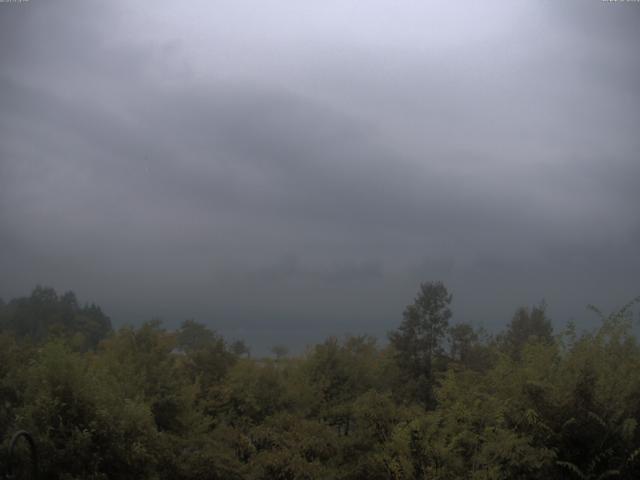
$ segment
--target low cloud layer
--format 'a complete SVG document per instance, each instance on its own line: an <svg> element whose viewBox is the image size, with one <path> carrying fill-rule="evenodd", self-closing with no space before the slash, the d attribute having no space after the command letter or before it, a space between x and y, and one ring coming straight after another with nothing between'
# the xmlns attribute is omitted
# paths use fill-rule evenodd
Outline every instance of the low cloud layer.
<svg viewBox="0 0 640 480"><path fill-rule="evenodd" d="M243 337L260 347L282 341L301 344L348 331L381 335L399 322L403 307L412 300L420 281L441 279L454 291L454 317L491 327L502 325L517 306L546 299L558 324L572 317L587 326L586 303L612 308L640 294L640 135L639 4L592 1L558 2L254 2L46 2L0 4L0 297L26 294L36 283L51 285L102 305L118 324L162 316L170 324L195 316L232 337Z"/></svg>

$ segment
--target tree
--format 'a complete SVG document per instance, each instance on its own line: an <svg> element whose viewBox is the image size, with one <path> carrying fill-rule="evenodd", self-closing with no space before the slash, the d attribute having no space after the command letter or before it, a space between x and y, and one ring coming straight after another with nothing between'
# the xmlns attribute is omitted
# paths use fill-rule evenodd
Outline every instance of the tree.
<svg viewBox="0 0 640 480"><path fill-rule="evenodd" d="M549 344L553 342L553 328L549 319L546 314L546 305L543 301L541 304L530 309L525 307L521 307L517 309L506 331L498 339L504 350L514 358L519 358L525 344L530 341L535 341Z"/></svg>
<svg viewBox="0 0 640 480"><path fill-rule="evenodd" d="M336 337L331 337L321 344L317 345L308 357L305 367L308 380L316 393L315 397L321 401L319 412L325 421L333 426L342 434L349 435L351 428L353 413L353 401L358 396L370 390L377 389L376 380L378 376L376 369L376 361L380 356L373 337L361 336L348 336L340 343Z"/></svg>
<svg viewBox="0 0 640 480"><path fill-rule="evenodd" d="M187 352L202 349L216 342L217 336L215 333L203 324L192 319L189 319L182 322L180 329L178 331L177 342L177 346Z"/></svg>
<svg viewBox="0 0 640 480"><path fill-rule="evenodd" d="M467 323L459 323L449 328L448 334L449 340L450 356L452 360L465 364L474 345L478 340L478 336L471 325Z"/></svg>
<svg viewBox="0 0 640 480"><path fill-rule="evenodd" d="M417 400L426 406L433 406L434 361L436 356L442 353L442 341L447 331L449 321L452 315L450 308L452 296L442 282L427 282L422 284L413 304L407 306L403 314L403 320L398 330L389 334L390 341L395 350L395 357L406 380L412 381Z"/></svg>
<svg viewBox="0 0 640 480"><path fill-rule="evenodd" d="M287 356L289 352L289 350L286 346L282 345L276 345L272 347L271 352L275 355L277 360L279 360Z"/></svg>
<svg viewBox="0 0 640 480"><path fill-rule="evenodd" d="M246 343L242 340L237 340L231 344L231 350L237 357L244 356L250 357L250 349Z"/></svg>
<svg viewBox="0 0 640 480"><path fill-rule="evenodd" d="M93 304L89 306L80 307L74 293L69 291L59 296L53 288L38 286L32 292L30 296L12 299L7 305L0 309L0 330L5 330L13 333L16 337L39 343L43 342L52 337L60 339L71 339L71 343L78 350L94 349L102 339L106 338L112 331L110 320L97 305Z"/></svg>
<svg viewBox="0 0 640 480"><path fill-rule="evenodd" d="M229 349L223 337L202 324L192 320L186 320L182 324L177 336L177 346L184 354L181 358L182 368L191 382L197 384L198 388L197 397L202 404L205 412L213 412L219 407L221 394L220 390L221 384L230 369L238 359L238 354Z"/></svg>

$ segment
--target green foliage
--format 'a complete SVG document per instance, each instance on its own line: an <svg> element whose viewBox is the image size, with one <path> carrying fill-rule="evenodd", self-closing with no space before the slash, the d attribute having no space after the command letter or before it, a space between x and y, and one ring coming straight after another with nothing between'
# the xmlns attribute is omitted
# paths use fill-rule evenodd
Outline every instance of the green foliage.
<svg viewBox="0 0 640 480"><path fill-rule="evenodd" d="M177 347L186 352L196 351L204 349L214 344L221 342L223 340L204 325L191 319L189 320L185 320L177 332L176 345Z"/></svg>
<svg viewBox="0 0 640 480"><path fill-rule="evenodd" d="M505 333L498 338L503 350L515 358L519 357L526 343L530 341L537 341L543 343L552 343L553 328L550 321L546 315L546 305L543 301L539 306L535 306L530 309L523 307L517 309Z"/></svg>
<svg viewBox="0 0 640 480"><path fill-rule="evenodd" d="M3 330L0 334L0 474L5 463L8 434L22 428L34 432L39 448L44 478L53 480L106 479L206 480L233 479L439 480L640 478L640 348L633 334L629 306L605 318L598 329L579 335L572 326L554 338L543 307L518 310L506 330L495 341L465 323L449 327L451 297L442 284L424 284L415 303L407 307L401 328L391 336L391 345L380 348L372 337L330 338L300 356L280 355L276 358L250 358L245 344L229 346L222 337L197 321L185 321L177 331L168 331L156 320L134 328L126 326L95 341L75 343L73 330L55 333L54 325L79 326L86 340L87 325L78 318L101 311L94 306L68 317L61 305L75 305L75 297L37 288L31 297L0 305ZM71 324L52 319L75 318Z"/></svg>
<svg viewBox="0 0 640 480"><path fill-rule="evenodd" d="M483 330L474 329L473 326L467 323L459 323L450 327L448 331L449 349L449 359L453 362L452 367L457 364L465 368L481 371L486 371L494 363L494 353L489 346L489 342Z"/></svg>
<svg viewBox="0 0 640 480"><path fill-rule="evenodd" d="M63 344L50 343L37 353L35 361L21 372L23 379L22 404L15 409L13 429L26 428L36 434L41 455L43 470L47 472L59 472L62 478L130 478L130 476L150 476L154 470L157 456L158 436L150 410L146 404L123 397L117 381L106 372L81 359L80 354L71 352Z"/></svg>
<svg viewBox="0 0 640 480"><path fill-rule="evenodd" d="M427 407L434 407L434 397L433 392L435 380L436 361L438 356L443 354L442 342L447 332L448 324L452 314L449 306L452 300L452 296L441 282L429 282L420 284L420 290L413 304L407 306L403 314L403 320L398 330L389 334L389 339L395 351L395 357L403 376L402 381L407 390L404 392Z"/></svg>
<svg viewBox="0 0 640 480"><path fill-rule="evenodd" d="M12 299L8 304L0 303L0 331L10 332L18 338L29 340L33 342L41 342L51 338L65 338L77 348L83 350L95 348L99 342L111 332L111 324L109 319L97 305L93 304L80 307L73 292L68 292L59 296L54 289L45 287L37 286L28 297Z"/></svg>

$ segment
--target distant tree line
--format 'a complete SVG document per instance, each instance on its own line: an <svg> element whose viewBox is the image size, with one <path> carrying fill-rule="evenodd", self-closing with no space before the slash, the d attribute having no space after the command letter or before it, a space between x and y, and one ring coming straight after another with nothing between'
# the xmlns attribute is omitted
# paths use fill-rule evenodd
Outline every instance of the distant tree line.
<svg viewBox="0 0 640 480"><path fill-rule="evenodd" d="M633 479L640 478L640 349L632 330L631 304L605 317L596 330L579 334L573 324L555 333L544 304L518 309L504 330L493 336L467 323L452 323L451 294L441 282L422 283L414 301L404 309L402 320L383 346L370 336L332 337L294 357L282 345L274 348L275 358L255 358L241 340L231 343L201 323L188 319L175 331L166 330L158 320L114 330L107 316L95 305L80 306L72 292L59 295L52 289L37 287L30 296L0 303L0 476L6 460L7 437L19 428L33 432L40 450L42 478L66 480L97 479L276 479L381 479Z"/></svg>
<svg viewBox="0 0 640 480"><path fill-rule="evenodd" d="M69 291L59 296L53 288L37 286L28 297L14 299L5 304L0 298L0 329L4 332L14 335L17 339L39 343L55 338L64 338L71 341L76 347L83 350L94 349L112 330L110 319L102 312L101 308L94 304L80 306L74 293Z"/></svg>

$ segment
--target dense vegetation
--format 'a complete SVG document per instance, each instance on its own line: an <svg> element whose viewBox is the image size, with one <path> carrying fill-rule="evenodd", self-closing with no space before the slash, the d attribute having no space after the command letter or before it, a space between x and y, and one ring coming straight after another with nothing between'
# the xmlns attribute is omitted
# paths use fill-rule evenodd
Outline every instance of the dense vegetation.
<svg viewBox="0 0 640 480"><path fill-rule="evenodd" d="M640 478L640 348L631 330L631 305L605 318L596 331L578 334L572 325L555 335L543 305L518 310L503 332L492 337L468 325L452 323L451 297L444 284L423 283L413 304L405 309L402 321L382 347L371 337L330 338L295 358L279 347L275 358L252 358L243 342L229 343L203 325L187 320L178 331L166 331L158 321L113 330L106 315L96 306L80 307L72 292L60 296L51 289L37 287L31 296L0 304L0 435L5 443L10 432L23 428L34 433L40 449L44 479L479 479ZM6 448L0 449L0 466L5 463Z"/></svg>

